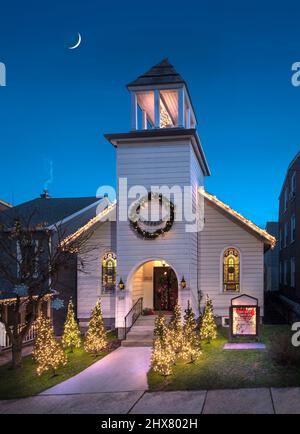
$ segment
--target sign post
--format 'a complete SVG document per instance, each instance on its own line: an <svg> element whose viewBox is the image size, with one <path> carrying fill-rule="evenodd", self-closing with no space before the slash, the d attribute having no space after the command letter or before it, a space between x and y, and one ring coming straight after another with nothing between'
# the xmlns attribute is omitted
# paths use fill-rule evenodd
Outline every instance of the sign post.
<svg viewBox="0 0 300 434"><path fill-rule="evenodd" d="M230 340L237 337L244 337L259 338L259 322L260 318L259 313L258 299L252 297L245 294L234 298L231 300L230 313Z"/></svg>

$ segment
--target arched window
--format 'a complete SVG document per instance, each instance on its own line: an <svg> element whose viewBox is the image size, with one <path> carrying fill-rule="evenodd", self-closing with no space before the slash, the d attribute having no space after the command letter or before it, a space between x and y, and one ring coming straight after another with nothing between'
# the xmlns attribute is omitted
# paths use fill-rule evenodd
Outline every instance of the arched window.
<svg viewBox="0 0 300 434"><path fill-rule="evenodd" d="M238 292L240 289L240 255L237 249L233 248L229 248L225 250L223 257L223 289L226 293L226 291L233 291Z"/></svg>
<svg viewBox="0 0 300 434"><path fill-rule="evenodd" d="M108 252L103 256L102 263L102 292L105 292L103 293L114 291L116 288L116 277L117 269L116 271L117 263L116 256L113 252Z"/></svg>

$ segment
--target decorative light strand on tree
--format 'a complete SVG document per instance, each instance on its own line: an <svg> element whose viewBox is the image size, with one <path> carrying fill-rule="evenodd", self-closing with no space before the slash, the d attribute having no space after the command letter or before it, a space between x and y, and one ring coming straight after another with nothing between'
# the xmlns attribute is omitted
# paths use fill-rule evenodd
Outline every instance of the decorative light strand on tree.
<svg viewBox="0 0 300 434"><path fill-rule="evenodd" d="M98 300L92 312L91 320L90 320L87 333L85 339L84 345L85 351L93 354L97 356L99 352L105 349L107 345L107 340L106 331L104 325L101 306L101 302L102 301Z"/></svg>
<svg viewBox="0 0 300 434"><path fill-rule="evenodd" d="M36 321L36 330L37 334L35 340L33 352L33 357L37 364L37 373L40 377L43 373L53 370L53 375L55 375L58 368L67 364L67 357L62 348L60 344L55 338L54 331L51 322L45 315L41 314Z"/></svg>
<svg viewBox="0 0 300 434"><path fill-rule="evenodd" d="M214 318L213 307L212 300L207 296L206 300L206 304L204 310L204 312L201 319L201 323L200 336L201 340L206 340L208 344L209 342L217 337L217 327Z"/></svg>
<svg viewBox="0 0 300 434"><path fill-rule="evenodd" d="M69 348L72 353L74 348L79 348L81 344L81 335L79 327L77 322L75 319L74 308L71 298L68 305L68 308L66 320L64 326L64 331L62 337L62 343L64 348Z"/></svg>
<svg viewBox="0 0 300 434"><path fill-rule="evenodd" d="M197 328L197 324L194 313L188 301L188 306L186 310L185 309L185 314L184 319L185 321L183 329L183 337L182 358L192 363L195 362L198 357L202 354L201 349L199 336Z"/></svg>
<svg viewBox="0 0 300 434"><path fill-rule="evenodd" d="M153 349L151 361L151 366L153 370L161 375L166 377L172 373L172 366L175 361L175 353L172 346L170 329L167 327L165 318L163 315L159 315L155 320L154 339Z"/></svg>
<svg viewBox="0 0 300 434"><path fill-rule="evenodd" d="M170 322L169 327L171 336L171 340L173 348L174 351L177 356L180 357L182 351L183 343L183 330L181 316L181 310L180 306L177 301L175 306L174 308L173 315Z"/></svg>

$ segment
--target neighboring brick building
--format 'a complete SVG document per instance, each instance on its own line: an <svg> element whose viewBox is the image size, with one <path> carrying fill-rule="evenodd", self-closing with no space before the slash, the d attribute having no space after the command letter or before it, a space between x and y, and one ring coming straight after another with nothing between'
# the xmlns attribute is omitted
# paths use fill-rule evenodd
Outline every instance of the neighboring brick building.
<svg viewBox="0 0 300 434"><path fill-rule="evenodd" d="M279 285L281 297L286 307L286 318L290 321L300 318L300 233L299 229L300 215L300 151L292 161L288 168L279 199Z"/></svg>
<svg viewBox="0 0 300 434"><path fill-rule="evenodd" d="M266 251L264 255L265 273L264 284L264 288L266 292L277 292L279 289L279 244L277 243L275 247ZM279 226L278 222L267 222L266 227L266 231L272 235L278 240L279 234Z"/></svg>

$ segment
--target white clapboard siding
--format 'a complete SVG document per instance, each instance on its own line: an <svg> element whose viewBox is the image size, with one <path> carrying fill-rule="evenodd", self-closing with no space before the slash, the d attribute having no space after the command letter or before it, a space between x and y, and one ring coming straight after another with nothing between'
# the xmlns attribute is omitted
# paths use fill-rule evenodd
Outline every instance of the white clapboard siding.
<svg viewBox="0 0 300 434"><path fill-rule="evenodd" d="M191 291L190 300L193 310L198 314L198 309L199 305L198 300L199 272L199 268L198 263L199 263L198 254L198 237L199 235L197 231L190 233L190 283ZM200 205L199 201L203 199L198 195L199 187L204 185L204 178L197 159L193 151L190 155L191 173L190 171L191 179L192 193L193 213L196 213L196 210Z"/></svg>
<svg viewBox="0 0 300 434"><path fill-rule="evenodd" d="M136 236L131 229L128 222L118 222L117 229L118 278L122 278L125 282L128 295L125 301L117 302L116 325L122 327L125 316L134 301L141 292L140 284L136 286L133 277L134 273L142 263L151 260L164 260L172 266L179 280L184 276L190 289L197 292L195 285L197 272L191 269L193 264L197 271L197 248L196 235L185 232L185 221L175 222L170 232L155 240L144 240ZM117 149L117 178L127 178L128 188L137 185L143 185L149 192L152 186L161 186L165 185L171 187L177 184L181 187L193 185L195 195L198 188L203 182L203 176L197 161L191 144L189 140L160 142L159 138L155 144L138 143L134 145L120 144ZM179 290L179 302L186 304L191 297L188 290L183 295ZM131 293L134 287L134 294Z"/></svg>
<svg viewBox="0 0 300 434"><path fill-rule="evenodd" d="M133 288L132 295L133 303L139 299L141 297L143 297L144 276L144 268L142 267L140 267L136 272L133 278Z"/></svg>
<svg viewBox="0 0 300 434"><path fill-rule="evenodd" d="M199 261L200 289L204 295L208 294L213 300L215 315L228 316L232 298L243 293L258 298L261 309L261 315L263 315L263 277L264 273L263 262L263 242L250 233L241 226L231 220L222 213L215 207L206 201L205 204L205 224L204 229L199 235ZM222 290L222 252L228 247L234 247L238 248L241 254L241 282L240 294L224 293Z"/></svg>
<svg viewBox="0 0 300 434"><path fill-rule="evenodd" d="M115 314L115 294L101 294L102 270L102 258L105 252L110 251L115 251L114 240L115 236L112 232L115 228L114 224L110 222L103 222L105 223L100 223L90 239L88 240L86 249L88 253L82 256L84 263L84 273L79 271L78 274L78 289L77 293L78 311L78 317L81 321L90 318L91 310L101 296L102 308L104 318L114 318Z"/></svg>

